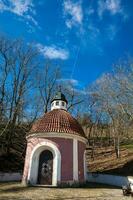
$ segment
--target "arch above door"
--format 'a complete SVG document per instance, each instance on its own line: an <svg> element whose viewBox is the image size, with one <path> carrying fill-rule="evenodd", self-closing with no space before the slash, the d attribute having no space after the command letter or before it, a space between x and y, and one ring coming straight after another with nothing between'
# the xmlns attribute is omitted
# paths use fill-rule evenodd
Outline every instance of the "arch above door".
<svg viewBox="0 0 133 200"><path fill-rule="evenodd" d="M49 150L53 155L53 167L52 180L52 184L53 186L57 186L57 183L60 182L61 178L61 155L59 150L55 144L49 140L44 140L46 141L40 142L33 148L32 154L31 152L30 163L28 175L28 182L31 184L36 185L38 181L38 176L39 160L40 154L45 150Z"/></svg>

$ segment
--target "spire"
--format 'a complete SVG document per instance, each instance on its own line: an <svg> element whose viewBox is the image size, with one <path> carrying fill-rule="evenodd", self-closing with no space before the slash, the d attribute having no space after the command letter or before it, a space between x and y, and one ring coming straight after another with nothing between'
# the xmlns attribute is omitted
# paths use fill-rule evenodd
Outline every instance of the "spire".
<svg viewBox="0 0 133 200"><path fill-rule="evenodd" d="M61 92L61 85L59 85L59 92Z"/></svg>

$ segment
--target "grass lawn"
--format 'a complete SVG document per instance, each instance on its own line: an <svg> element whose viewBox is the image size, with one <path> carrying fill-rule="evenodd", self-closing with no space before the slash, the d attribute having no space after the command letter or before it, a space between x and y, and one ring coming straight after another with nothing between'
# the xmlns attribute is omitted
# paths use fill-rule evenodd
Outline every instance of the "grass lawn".
<svg viewBox="0 0 133 200"><path fill-rule="evenodd" d="M87 188L54 188L34 187L24 187L19 183L0 183L0 200L79 200L81 199L86 200L86 199L93 200L123 200L130 199L130 197L124 197L122 194L122 190L118 188L110 187L112 186L100 185L91 183Z"/></svg>

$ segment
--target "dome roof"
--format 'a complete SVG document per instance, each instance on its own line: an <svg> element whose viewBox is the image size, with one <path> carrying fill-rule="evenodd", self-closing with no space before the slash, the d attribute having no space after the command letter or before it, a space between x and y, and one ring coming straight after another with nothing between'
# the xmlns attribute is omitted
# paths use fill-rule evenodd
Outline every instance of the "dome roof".
<svg viewBox="0 0 133 200"><path fill-rule="evenodd" d="M51 103L56 100L61 100L66 102L67 104L67 101L65 95L59 91L59 93L58 91L52 100Z"/></svg>
<svg viewBox="0 0 133 200"><path fill-rule="evenodd" d="M84 137L86 137L85 136L84 132L82 128L76 119L71 116L67 111L60 109L55 109L47 113L41 118L34 123L30 131L30 135L32 133L44 133L48 132L63 133L67 133L77 135Z"/></svg>

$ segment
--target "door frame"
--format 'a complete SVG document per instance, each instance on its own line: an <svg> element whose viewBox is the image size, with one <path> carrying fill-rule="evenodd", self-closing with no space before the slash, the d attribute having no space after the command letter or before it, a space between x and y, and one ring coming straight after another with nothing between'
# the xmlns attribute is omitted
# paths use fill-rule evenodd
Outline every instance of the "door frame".
<svg viewBox="0 0 133 200"><path fill-rule="evenodd" d="M28 183L33 184L31 185L36 185L37 183L38 174L39 160L40 153L45 150L48 150L52 152L53 156L53 167L52 180L52 184L53 186L57 186L57 183L60 182L61 178L61 155L59 150L55 143L49 140L45 139L43 142L39 142L33 149L30 158L30 163L28 173Z"/></svg>
<svg viewBox="0 0 133 200"><path fill-rule="evenodd" d="M43 179L45 182L44 186L45 185L52 185L53 170L53 153L49 150L44 150L40 153L39 158L38 171L37 184L41 185L43 185L39 182ZM50 176L50 180L48 180L52 183L48 184L47 180L46 182L47 179L48 178L45 179L42 174L41 172L42 168L42 164L44 163L46 156L48 156L47 152L48 153L49 152L51 157L49 157L47 161L50 159L51 161L51 165L50 166L51 170L49 171L51 171ZM43 154L43 155L40 154L44 153Z"/></svg>

